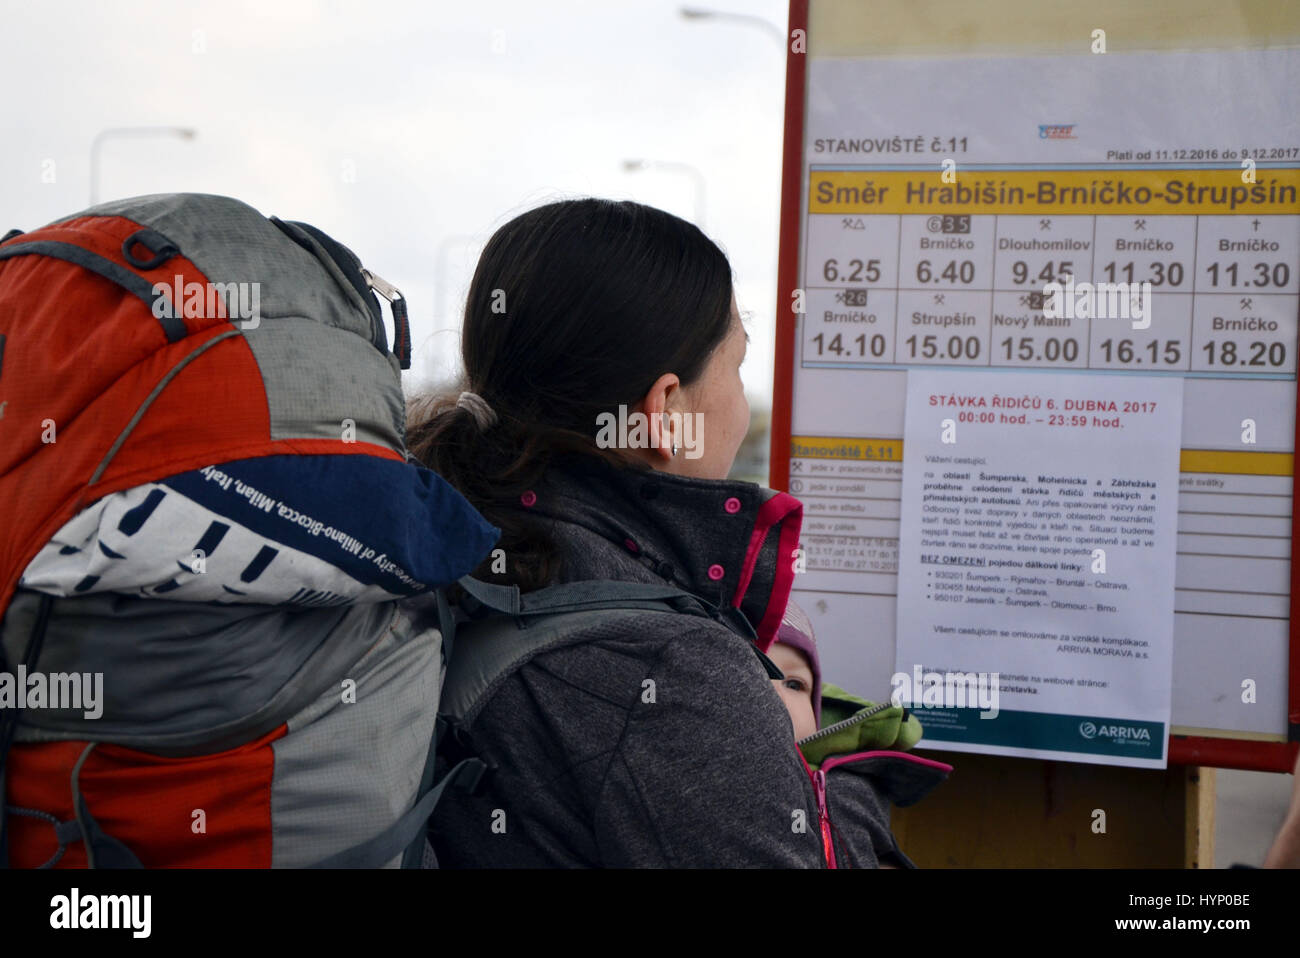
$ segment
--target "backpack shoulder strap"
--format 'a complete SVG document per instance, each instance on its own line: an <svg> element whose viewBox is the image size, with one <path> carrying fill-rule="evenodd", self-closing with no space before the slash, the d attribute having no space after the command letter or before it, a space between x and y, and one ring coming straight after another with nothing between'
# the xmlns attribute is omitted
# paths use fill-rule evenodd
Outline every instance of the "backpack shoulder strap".
<svg viewBox="0 0 1300 958"><path fill-rule="evenodd" d="M702 598L672 586L604 580L583 580L552 586L524 594L515 585L498 585L464 576L458 583L470 599L462 604L472 617L485 610L519 618L528 618L559 613L600 609L633 608L669 609L690 614L696 610L703 614L712 613L713 607Z"/></svg>
<svg viewBox="0 0 1300 958"><path fill-rule="evenodd" d="M185 338L188 332L184 322L172 308L156 310L156 301L166 295L155 291L155 284L130 269L78 244L68 241L34 240L4 246L0 251L0 260L23 256L45 256L74 264L107 279L141 300L150 310L160 324L169 344ZM130 249L131 239L128 239L126 249ZM12 235L7 233L6 240Z"/></svg>
<svg viewBox="0 0 1300 958"><path fill-rule="evenodd" d="M719 622L747 639L771 678L783 678L779 669L757 648L753 628L737 610L721 610L704 599L674 586L601 580L587 580L561 584L523 594L514 586L495 585L467 576L458 581L465 594L460 603L471 619L456 626L458 638L455 655L450 658L442 690L440 710L454 725L468 725L483 705L487 691L534 656L563 643L577 630L617 616L654 612L693 615Z"/></svg>

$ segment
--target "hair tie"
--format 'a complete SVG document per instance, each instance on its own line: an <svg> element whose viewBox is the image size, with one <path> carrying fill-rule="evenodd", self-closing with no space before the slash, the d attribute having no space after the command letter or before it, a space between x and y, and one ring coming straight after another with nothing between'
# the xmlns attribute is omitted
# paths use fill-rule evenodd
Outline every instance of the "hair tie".
<svg viewBox="0 0 1300 958"><path fill-rule="evenodd" d="M473 417L480 430L486 430L497 423L498 417L491 407L481 396L471 391L463 391L459 395L455 405L469 411Z"/></svg>

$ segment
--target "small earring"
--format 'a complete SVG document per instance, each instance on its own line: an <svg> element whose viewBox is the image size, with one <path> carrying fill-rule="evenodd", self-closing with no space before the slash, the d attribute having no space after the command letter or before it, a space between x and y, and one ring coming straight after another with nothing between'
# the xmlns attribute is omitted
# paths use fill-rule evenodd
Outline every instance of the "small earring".
<svg viewBox="0 0 1300 958"><path fill-rule="evenodd" d="M674 458L677 455L679 447L675 439L674 439L671 450L671 454Z"/></svg>

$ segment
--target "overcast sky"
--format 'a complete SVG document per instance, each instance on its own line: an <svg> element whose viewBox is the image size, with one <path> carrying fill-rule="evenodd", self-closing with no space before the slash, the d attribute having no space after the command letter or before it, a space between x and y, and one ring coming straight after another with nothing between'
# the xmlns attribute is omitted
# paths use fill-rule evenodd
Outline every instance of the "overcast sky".
<svg viewBox="0 0 1300 958"><path fill-rule="evenodd" d="M0 103L0 233L14 225L28 230L89 205L91 139L105 127L192 126L198 137L112 138L103 143L99 175L101 200L156 192L195 191L233 195L269 214L311 222L354 249L369 267L401 288L409 298L416 351L407 389L452 368L460 310L476 254L493 230L518 212L554 198L581 195L636 199L696 220L696 189L690 176L666 170L624 171L624 159L641 158L691 164L704 175L704 227L731 257L741 309L752 312L750 357L743 372L753 399L770 402L784 72L783 46L762 26L721 20L687 21L672 0L491 0L418 2L321 0L137 0L122 2L0 0L0 54L9 86ZM709 8L758 15L784 30L787 5L781 0L725 0ZM444 288L437 289L440 251L446 262Z"/></svg>

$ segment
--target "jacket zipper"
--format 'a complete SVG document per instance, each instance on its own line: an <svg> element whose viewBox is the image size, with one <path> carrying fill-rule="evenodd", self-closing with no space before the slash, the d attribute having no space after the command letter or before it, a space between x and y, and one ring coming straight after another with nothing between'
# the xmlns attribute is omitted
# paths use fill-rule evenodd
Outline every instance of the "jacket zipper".
<svg viewBox="0 0 1300 958"><path fill-rule="evenodd" d="M835 734L880 712L892 707L892 703L882 703L872 708L864 709L845 719L817 731L799 740L798 744L803 745Z"/></svg>
<svg viewBox="0 0 1300 958"><path fill-rule="evenodd" d="M923 758L906 753L889 750L872 750L845 755L829 756L813 774L814 788L818 805L826 858L830 868L839 868L835 858L830 825L826 774L828 770L843 765L851 764L877 757L901 758L918 765L943 771L947 774L952 772L953 767L945 763ZM894 848L901 855L902 853L895 840Z"/></svg>
<svg viewBox="0 0 1300 958"><path fill-rule="evenodd" d="M819 768L813 775L814 785L819 817L819 824L827 863L829 868L837 868L829 817L828 805L826 797L826 779L825 772Z"/></svg>

